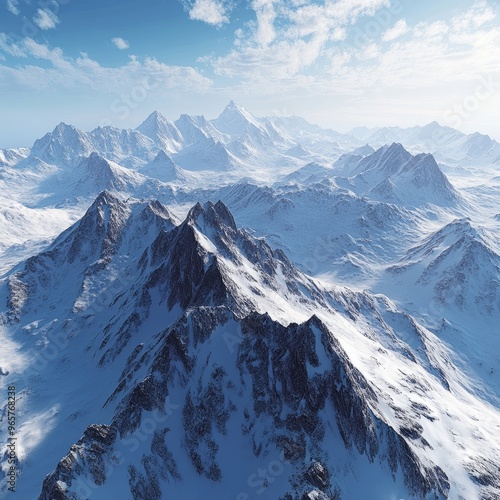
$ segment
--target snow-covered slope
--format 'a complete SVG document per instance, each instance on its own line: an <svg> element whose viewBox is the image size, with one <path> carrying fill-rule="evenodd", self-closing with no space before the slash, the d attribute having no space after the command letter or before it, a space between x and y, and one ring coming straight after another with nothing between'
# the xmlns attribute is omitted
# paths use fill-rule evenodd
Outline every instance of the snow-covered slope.
<svg viewBox="0 0 500 500"><path fill-rule="evenodd" d="M61 122L54 130L36 141L31 149L30 156L38 158L50 164L54 164L65 165L82 156L88 156L94 149L90 138L86 132L81 131L75 127Z"/></svg>
<svg viewBox="0 0 500 500"><path fill-rule="evenodd" d="M231 171L239 164L234 155L227 150L223 143L217 141L210 137L206 137L191 145L186 147L174 157L177 163L187 170L199 171L201 170L224 171Z"/></svg>
<svg viewBox="0 0 500 500"><path fill-rule="evenodd" d="M28 156L30 152L29 148L18 148L16 149L6 149L0 150L0 167L11 166L15 165Z"/></svg>
<svg viewBox="0 0 500 500"><path fill-rule="evenodd" d="M392 262L400 250L402 235L413 240L421 215L395 205L374 201L356 196L352 191L341 189L334 183L328 180L303 186L292 184L278 185L273 188L257 186L252 184L239 184L218 190L217 195L229 206L241 224L252 229L256 235L265 237L274 245L284 250L300 268L315 275L332 274L337 282L356 284L374 275L374 269L384 263Z"/></svg>
<svg viewBox="0 0 500 500"><path fill-rule="evenodd" d="M457 219L428 237L417 246L409 250L399 264L391 267L389 272L420 287L427 288L430 293L428 299L443 304L452 305L460 309L476 309L482 314L498 314L500 310L500 257L494 250L493 238L483 229L476 229L469 219Z"/></svg>
<svg viewBox="0 0 500 500"><path fill-rule="evenodd" d="M161 113L154 111L142 124L137 127L137 131L153 140L156 146L164 150L169 153L174 153L181 149L184 140L181 133L174 124L165 118Z"/></svg>
<svg viewBox="0 0 500 500"><path fill-rule="evenodd" d="M428 153L435 155L438 159L447 162L473 166L492 164L500 154L500 144L486 135L475 133L467 135L455 129L433 122L422 127L417 126L408 128L394 127L387 127L370 129L365 127L359 127L349 131L353 136L376 147L380 147L394 142L401 143L407 148L415 152Z"/></svg>
<svg viewBox="0 0 500 500"><path fill-rule="evenodd" d="M19 492L27 497L53 498L129 496L140 498L192 497L204 490L209 498L259 493L275 499L285 495L333 498L339 495L349 498L431 498L491 496L499 486L493 460L500 447L497 437L498 411L466 391L441 342L384 298L324 285L299 272L282 252L238 229L231 214L222 202L194 206L180 226L161 203L124 202L105 192L98 197L82 220L61 235L48 250L19 266L0 284L0 297L8 302L0 332L11 357L2 361L2 370L15 379L19 394L19 419L24 422L19 443L20 471ZM480 426L473 416L480 411L491 427ZM474 445L473 436L479 433L488 441L479 448ZM51 363L40 363L50 347L53 351ZM459 414L465 425L448 426ZM52 474L41 480L65 454ZM466 444L467 458L457 451ZM368 494L367 485L380 485ZM43 425L45 440L37 433Z"/></svg>
<svg viewBox="0 0 500 500"><path fill-rule="evenodd" d="M389 146L383 146L373 154L363 157L357 161L352 161L355 157L346 157L334 165L337 175L349 178L349 186L354 188L356 193L376 199L410 207L431 204L442 206L453 206L460 202L460 196L440 169L432 155L428 154L411 155L401 144L394 143Z"/></svg>
<svg viewBox="0 0 500 500"><path fill-rule="evenodd" d="M161 150L160 151L157 156L149 163L140 168L139 171L142 174L164 182L178 183L188 185L191 183L195 182L195 178L192 173L189 172L176 165L174 161L169 157L165 151Z"/></svg>

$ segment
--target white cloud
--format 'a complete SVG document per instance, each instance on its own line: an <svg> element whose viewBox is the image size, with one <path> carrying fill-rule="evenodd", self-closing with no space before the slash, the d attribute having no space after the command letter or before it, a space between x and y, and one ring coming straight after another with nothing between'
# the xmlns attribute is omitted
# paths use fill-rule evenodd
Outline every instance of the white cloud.
<svg viewBox="0 0 500 500"><path fill-rule="evenodd" d="M19 0L7 0L6 3L6 7L12 14L16 15L16 16L20 14L19 5Z"/></svg>
<svg viewBox="0 0 500 500"><path fill-rule="evenodd" d="M258 43L264 46L268 45L275 39L276 35L274 27L274 22L276 18L276 12L274 6L278 2L274 0L253 0L252 7L256 13L257 23L257 29L255 34L255 38Z"/></svg>
<svg viewBox="0 0 500 500"><path fill-rule="evenodd" d="M494 13L488 4L480 1L472 10L454 17L447 21L421 22L413 27L407 26L407 35L403 41L386 46L375 47L368 45L363 50L335 48L330 52L331 64L332 86L338 89L347 87L367 90L377 88L387 92L394 89L419 89L471 85L482 77L492 76L497 82L500 76L497 54L500 50L500 29ZM359 57L368 50L371 57Z"/></svg>
<svg viewBox="0 0 500 500"><path fill-rule="evenodd" d="M239 31L233 49L224 56L205 59L211 63L217 74L230 77L239 77L255 82L260 80L272 82L277 79L296 78L320 61L329 43L346 39L348 29L360 16L372 15L382 8L390 5L390 0L323 0L317 4L300 0L253 0L250 5L255 13L255 21L246 24L243 32Z"/></svg>
<svg viewBox="0 0 500 500"><path fill-rule="evenodd" d="M394 26L386 31L382 36L382 40L387 42L388 41L392 41L400 37L408 32L409 28L406 19L401 19L396 22Z"/></svg>
<svg viewBox="0 0 500 500"><path fill-rule="evenodd" d="M121 50L128 49L129 47L129 42L120 37L115 37L111 39L112 43L119 49Z"/></svg>
<svg viewBox="0 0 500 500"><path fill-rule="evenodd" d="M211 87L212 81L202 75L194 68L181 66L170 66L148 57L142 60L132 56L127 64L119 67L106 67L82 53L77 59L66 56L60 48L53 49L30 38L26 38L19 44L10 43L5 36L0 36L0 50L14 52L17 57L29 57L49 62L49 67L45 65L29 64L12 67L0 64L0 86L10 86L14 89L22 87L40 90L49 89L89 89L103 93L130 93L136 88L154 88L156 92L178 91L183 92L202 92Z"/></svg>
<svg viewBox="0 0 500 500"><path fill-rule="evenodd" d="M10 41L9 37L4 33L0 33L0 51L13 57L26 57L25 51L17 44Z"/></svg>
<svg viewBox="0 0 500 500"><path fill-rule="evenodd" d="M217 0L196 0L189 10L189 15L190 19L205 22L205 23L219 27L229 22L227 5L223 1Z"/></svg>
<svg viewBox="0 0 500 500"><path fill-rule="evenodd" d="M33 22L38 25L40 29L45 30L54 29L60 22L59 18L52 12L47 9L37 9L37 13L33 19Z"/></svg>

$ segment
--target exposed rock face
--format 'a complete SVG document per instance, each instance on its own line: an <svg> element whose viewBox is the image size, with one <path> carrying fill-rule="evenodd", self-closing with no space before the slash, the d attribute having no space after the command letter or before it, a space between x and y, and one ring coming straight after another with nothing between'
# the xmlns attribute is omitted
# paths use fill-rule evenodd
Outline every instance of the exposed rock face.
<svg viewBox="0 0 500 500"><path fill-rule="evenodd" d="M331 333L316 317L301 325L292 324L285 327L273 321L266 315L252 314L240 321L227 308L202 308L191 309L173 326L158 336L157 344L131 364L125 379L146 364L150 365L149 374L123 396L111 429L117 429L122 440L134 434L152 412L165 413L169 396L181 387L185 397L182 410L167 423L183 430L181 435L172 435L168 427L159 424L151 441L150 451L143 454L139 464L131 464L128 469L129 483L133 498L167 498L170 484L178 481L190 472L180 470L179 453L187 456L197 474L214 482L224 482L227 464L220 451L235 434L228 429L239 428L239 438L247 442L256 457L263 457L275 446L291 468L289 498L339 498L338 478L323 463L335 464L331 450L339 446L365 457L368 464L385 463L390 477L401 472L409 492L416 498L426 498L433 491L435 498L446 498L449 486L445 474L438 468L426 469L410 449L404 438L372 411L371 406L376 404L377 397L365 379L351 364ZM232 355L221 351L220 327L240 330L241 342ZM57 481L65 481L67 456L45 483L41 498L47 498ZM304 469L305 457L318 458ZM114 441L107 444L107 456L112 454ZM332 423L341 439L334 439L331 430ZM114 398L126 391L118 389ZM177 454L171 454L170 447L177 449ZM104 479L97 475L95 484Z"/></svg>
<svg viewBox="0 0 500 500"><path fill-rule="evenodd" d="M86 430L83 436L75 445L71 446L69 453L60 461L55 471L48 475L44 481L42 491L39 500L78 500L82 498L81 494L86 495L84 491L90 488L85 484L90 480L96 486L101 486L106 480L106 460L112 457L112 448L117 436L116 429L105 425L91 425ZM74 490L68 494L70 488Z"/></svg>

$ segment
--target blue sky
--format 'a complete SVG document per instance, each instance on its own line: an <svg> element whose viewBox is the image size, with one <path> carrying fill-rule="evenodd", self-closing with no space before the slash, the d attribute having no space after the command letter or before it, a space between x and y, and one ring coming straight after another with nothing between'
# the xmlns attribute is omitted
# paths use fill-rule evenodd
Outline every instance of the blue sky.
<svg viewBox="0 0 500 500"><path fill-rule="evenodd" d="M497 122L500 109L500 6L498 0L313 0L147 0L142 2L109 0L0 0L0 147L27 146L62 120L89 131L100 124L134 128L155 108L173 120L181 113L204 114L209 118L216 116L231 98L259 116L298 114L318 124L344 131L356 126L413 125L436 121L467 132L480 131L500 140Z"/></svg>

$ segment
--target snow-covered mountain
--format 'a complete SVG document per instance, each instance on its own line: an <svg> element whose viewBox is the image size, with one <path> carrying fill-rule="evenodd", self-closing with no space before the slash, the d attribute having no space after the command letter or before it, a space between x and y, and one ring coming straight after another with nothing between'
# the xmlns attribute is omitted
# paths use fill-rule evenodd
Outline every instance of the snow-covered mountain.
<svg viewBox="0 0 500 500"><path fill-rule="evenodd" d="M500 154L500 144L489 137L479 133L465 134L447 126L442 126L436 121L422 127L418 126L406 128L396 127L369 128L359 127L349 131L351 135L375 147L380 147L394 142L401 143L410 150L417 152L434 154L441 161L473 166L491 164Z"/></svg>
<svg viewBox="0 0 500 500"><path fill-rule="evenodd" d="M11 166L15 165L28 156L30 151L29 148L18 148L16 149L8 149L0 150L0 167Z"/></svg>
<svg viewBox="0 0 500 500"><path fill-rule="evenodd" d="M393 143L389 146L383 146L375 152L358 160L359 156L344 157L334 165L338 175L349 178L348 186L359 194L370 198L408 206L417 206L430 203L442 206L452 206L460 201L460 196L440 169L432 155L428 154L420 154L413 156L400 144Z"/></svg>
<svg viewBox="0 0 500 500"><path fill-rule="evenodd" d="M221 202L194 205L181 225L159 202L123 202L108 193L102 193L79 222L66 231L44 252L17 267L2 284L0 294L7 294L8 308L1 327L16 355L1 368L18 378L20 419L31 417L24 429L43 423L49 447L40 438L19 442L22 477L19 488L26 493L38 483L41 499L121 496L138 498L191 497L203 489L210 498L260 492L270 498L292 496L361 498L368 494L367 480L379 485L370 497L444 498L459 491L487 495L497 487L493 458L497 444L492 435L488 446L473 452L474 461L449 451L469 441L468 431L460 430L446 455L431 453L441 436L448 433L445 411L457 412L477 429L455 394L479 407L484 404L460 388L440 341L384 299L339 288L329 289L299 272L282 252L238 229L230 212ZM409 375L383 383L383 365L357 357L361 344ZM36 344L43 354L56 337L61 344L50 364L29 367ZM391 383L406 388L395 406L387 392ZM78 392L78 398L60 398L70 390ZM41 311L52 311L39 321ZM418 394L427 386L425 399ZM368 380L361 369L371 372Z"/></svg>
<svg viewBox="0 0 500 500"><path fill-rule="evenodd" d="M399 264L388 268L390 273L397 275L407 283L411 281L416 285L430 291L428 300L434 300L441 304L447 304L462 309L477 308L481 314L498 314L500 310L500 257L494 250L493 238L483 229L476 229L469 219L457 219L429 236L422 242L409 250Z"/></svg>
<svg viewBox="0 0 500 500"><path fill-rule="evenodd" d="M232 171L239 163L232 153L228 151L224 144L210 137L206 137L191 145L186 147L174 157L177 163L187 170L199 171L200 170L225 171Z"/></svg>
<svg viewBox="0 0 500 500"><path fill-rule="evenodd" d="M139 172L149 177L165 182L188 184L194 182L195 176L191 173L178 166L167 154L164 150L160 150L156 157L150 162L139 169Z"/></svg>
<svg viewBox="0 0 500 500"><path fill-rule="evenodd" d="M75 127L64 123L59 123L52 132L48 133L34 143L29 154L33 157L36 157L50 164L67 164L82 156L87 156L94 152L94 148L90 138L87 133L81 131Z"/></svg>
<svg viewBox="0 0 500 500"><path fill-rule="evenodd" d="M499 145L482 134L467 135L434 122L424 127L371 129L359 128L345 135L292 116L259 118L232 101L215 120L183 114L175 122L154 111L135 130L101 126L87 133L62 123L28 148L0 150L0 385L17 385L19 498L185 498L354 499L500 499L500 395L498 322L500 318ZM2 398L1 426L6 423L7 400ZM2 447L0 466L7 473L7 455Z"/></svg>
<svg viewBox="0 0 500 500"><path fill-rule="evenodd" d="M153 140L156 146L170 153L174 153L178 151L182 148L182 144L184 140L181 133L174 124L165 118L161 113L154 111L142 124L138 126L136 130L145 136Z"/></svg>

